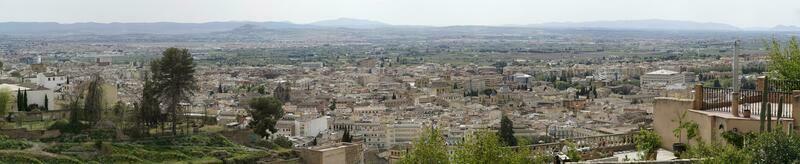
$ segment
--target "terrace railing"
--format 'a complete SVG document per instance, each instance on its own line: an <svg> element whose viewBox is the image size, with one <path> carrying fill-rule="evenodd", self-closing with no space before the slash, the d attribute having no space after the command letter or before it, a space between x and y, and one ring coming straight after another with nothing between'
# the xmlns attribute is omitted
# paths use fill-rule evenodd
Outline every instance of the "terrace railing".
<svg viewBox="0 0 800 164"><path fill-rule="evenodd" d="M575 144L576 148L587 151L581 151L583 156L590 156L592 152L604 152L609 155L613 152L629 150L635 150L635 144L634 137L637 132L629 132L631 133L603 135L565 139L558 142L538 144L523 146L515 146L510 148L514 149L525 148L531 149L535 153L541 153L551 155L562 151L565 146L567 141Z"/></svg>
<svg viewBox="0 0 800 164"><path fill-rule="evenodd" d="M768 80L764 77L760 77L757 81L757 85L756 89L742 89L736 92L732 89L728 88L704 87L700 85L695 86L694 93L694 97L695 101L694 105L694 109L712 111L732 113L735 117L746 111L750 111L752 115L758 116L762 112L762 108L769 108L771 117L792 118L794 96L797 96L794 91L800 89L800 80ZM782 108L782 111L777 110Z"/></svg>

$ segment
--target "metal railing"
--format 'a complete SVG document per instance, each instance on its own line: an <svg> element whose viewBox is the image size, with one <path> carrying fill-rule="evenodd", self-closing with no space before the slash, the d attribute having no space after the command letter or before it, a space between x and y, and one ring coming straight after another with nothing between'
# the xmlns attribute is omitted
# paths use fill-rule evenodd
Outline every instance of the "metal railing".
<svg viewBox="0 0 800 164"><path fill-rule="evenodd" d="M737 113L744 113L748 110L752 115L759 116L761 112L770 109L770 115L774 117L788 118L792 118L793 102L793 91L800 89L800 80L778 80L774 79L768 80L764 76L758 79L757 89L741 89L736 95L733 89L725 88L708 87L696 86L700 88L695 88L695 92L699 92L695 97L695 102L701 104L696 104L695 108L700 108L697 110L703 110L721 112L732 112L732 110L737 109Z"/></svg>

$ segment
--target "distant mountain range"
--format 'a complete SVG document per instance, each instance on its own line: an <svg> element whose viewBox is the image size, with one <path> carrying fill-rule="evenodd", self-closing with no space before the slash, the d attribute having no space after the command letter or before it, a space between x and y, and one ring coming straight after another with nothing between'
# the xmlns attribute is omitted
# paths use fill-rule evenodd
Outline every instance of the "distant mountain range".
<svg viewBox="0 0 800 164"><path fill-rule="evenodd" d="M392 25L376 21L364 20L356 19L344 18L340 18L338 19L330 20L326 20L314 22L309 24L310 25L326 27L350 28L375 28L388 27Z"/></svg>
<svg viewBox="0 0 800 164"><path fill-rule="evenodd" d="M0 22L0 34L44 35L53 34L60 35L83 34L177 34L202 33L219 32L235 30L243 30L239 27L266 29L313 29L336 28L364 29L385 28L405 28L409 27L422 28L437 28L430 26L420 26L392 25L376 21L345 18L326 20L305 24L298 24L290 22L261 22L241 21L194 23L158 22L148 23L77 23L65 24L49 22ZM687 21L659 20L648 20L610 21L575 22L560 22L524 25L518 25L513 27L538 28L577 29L610 29L633 30L671 30L684 31L688 30L695 31L800 31L800 27L779 25L771 28L739 28L731 25L718 23L703 23Z"/></svg>
<svg viewBox="0 0 800 164"><path fill-rule="evenodd" d="M703 23L687 21L661 20L652 19L654 20L636 20L614 21L602 21L580 22L558 22L529 25L526 27L551 28L581 28L604 29L618 29L641 30L681 30L704 31L735 31L740 30L739 28L731 25L718 23Z"/></svg>

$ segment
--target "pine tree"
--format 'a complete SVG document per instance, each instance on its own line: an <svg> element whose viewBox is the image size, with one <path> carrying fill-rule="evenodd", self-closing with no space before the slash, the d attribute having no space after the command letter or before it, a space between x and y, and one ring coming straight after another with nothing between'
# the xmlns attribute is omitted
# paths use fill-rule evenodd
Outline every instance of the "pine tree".
<svg viewBox="0 0 800 164"><path fill-rule="evenodd" d="M270 133L275 133L277 130L275 126L278 120L283 116L284 112L282 108L282 103L277 99L273 97L260 97L251 99L248 103L250 108L249 112L253 119L251 121L248 126L257 134L263 137L267 137L268 139Z"/></svg>
<svg viewBox="0 0 800 164"><path fill-rule="evenodd" d="M181 103L189 100L197 88L196 80L194 76L195 70L195 66L191 55L187 49L169 48L162 53L162 57L151 62L151 71L153 74L153 79L158 92L158 97L165 106L165 110L169 117L169 121L171 122L171 128L173 135L177 135L177 126L180 122L179 117L181 112L179 108Z"/></svg>

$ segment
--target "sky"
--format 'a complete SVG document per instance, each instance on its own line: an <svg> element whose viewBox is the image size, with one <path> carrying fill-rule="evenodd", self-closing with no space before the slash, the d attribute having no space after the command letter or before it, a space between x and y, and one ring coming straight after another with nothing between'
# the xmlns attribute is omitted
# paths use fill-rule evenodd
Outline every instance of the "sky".
<svg viewBox="0 0 800 164"><path fill-rule="evenodd" d="M577 22L592 21L657 19L723 23L741 27L771 27L777 25L791 25L800 26L800 0L0 0L0 22L57 22L64 23L87 22L189 22L232 21L288 21L296 23L308 23L316 21L340 18L352 18L374 20L396 25L430 25L437 26L460 25L519 25L552 22Z"/></svg>

